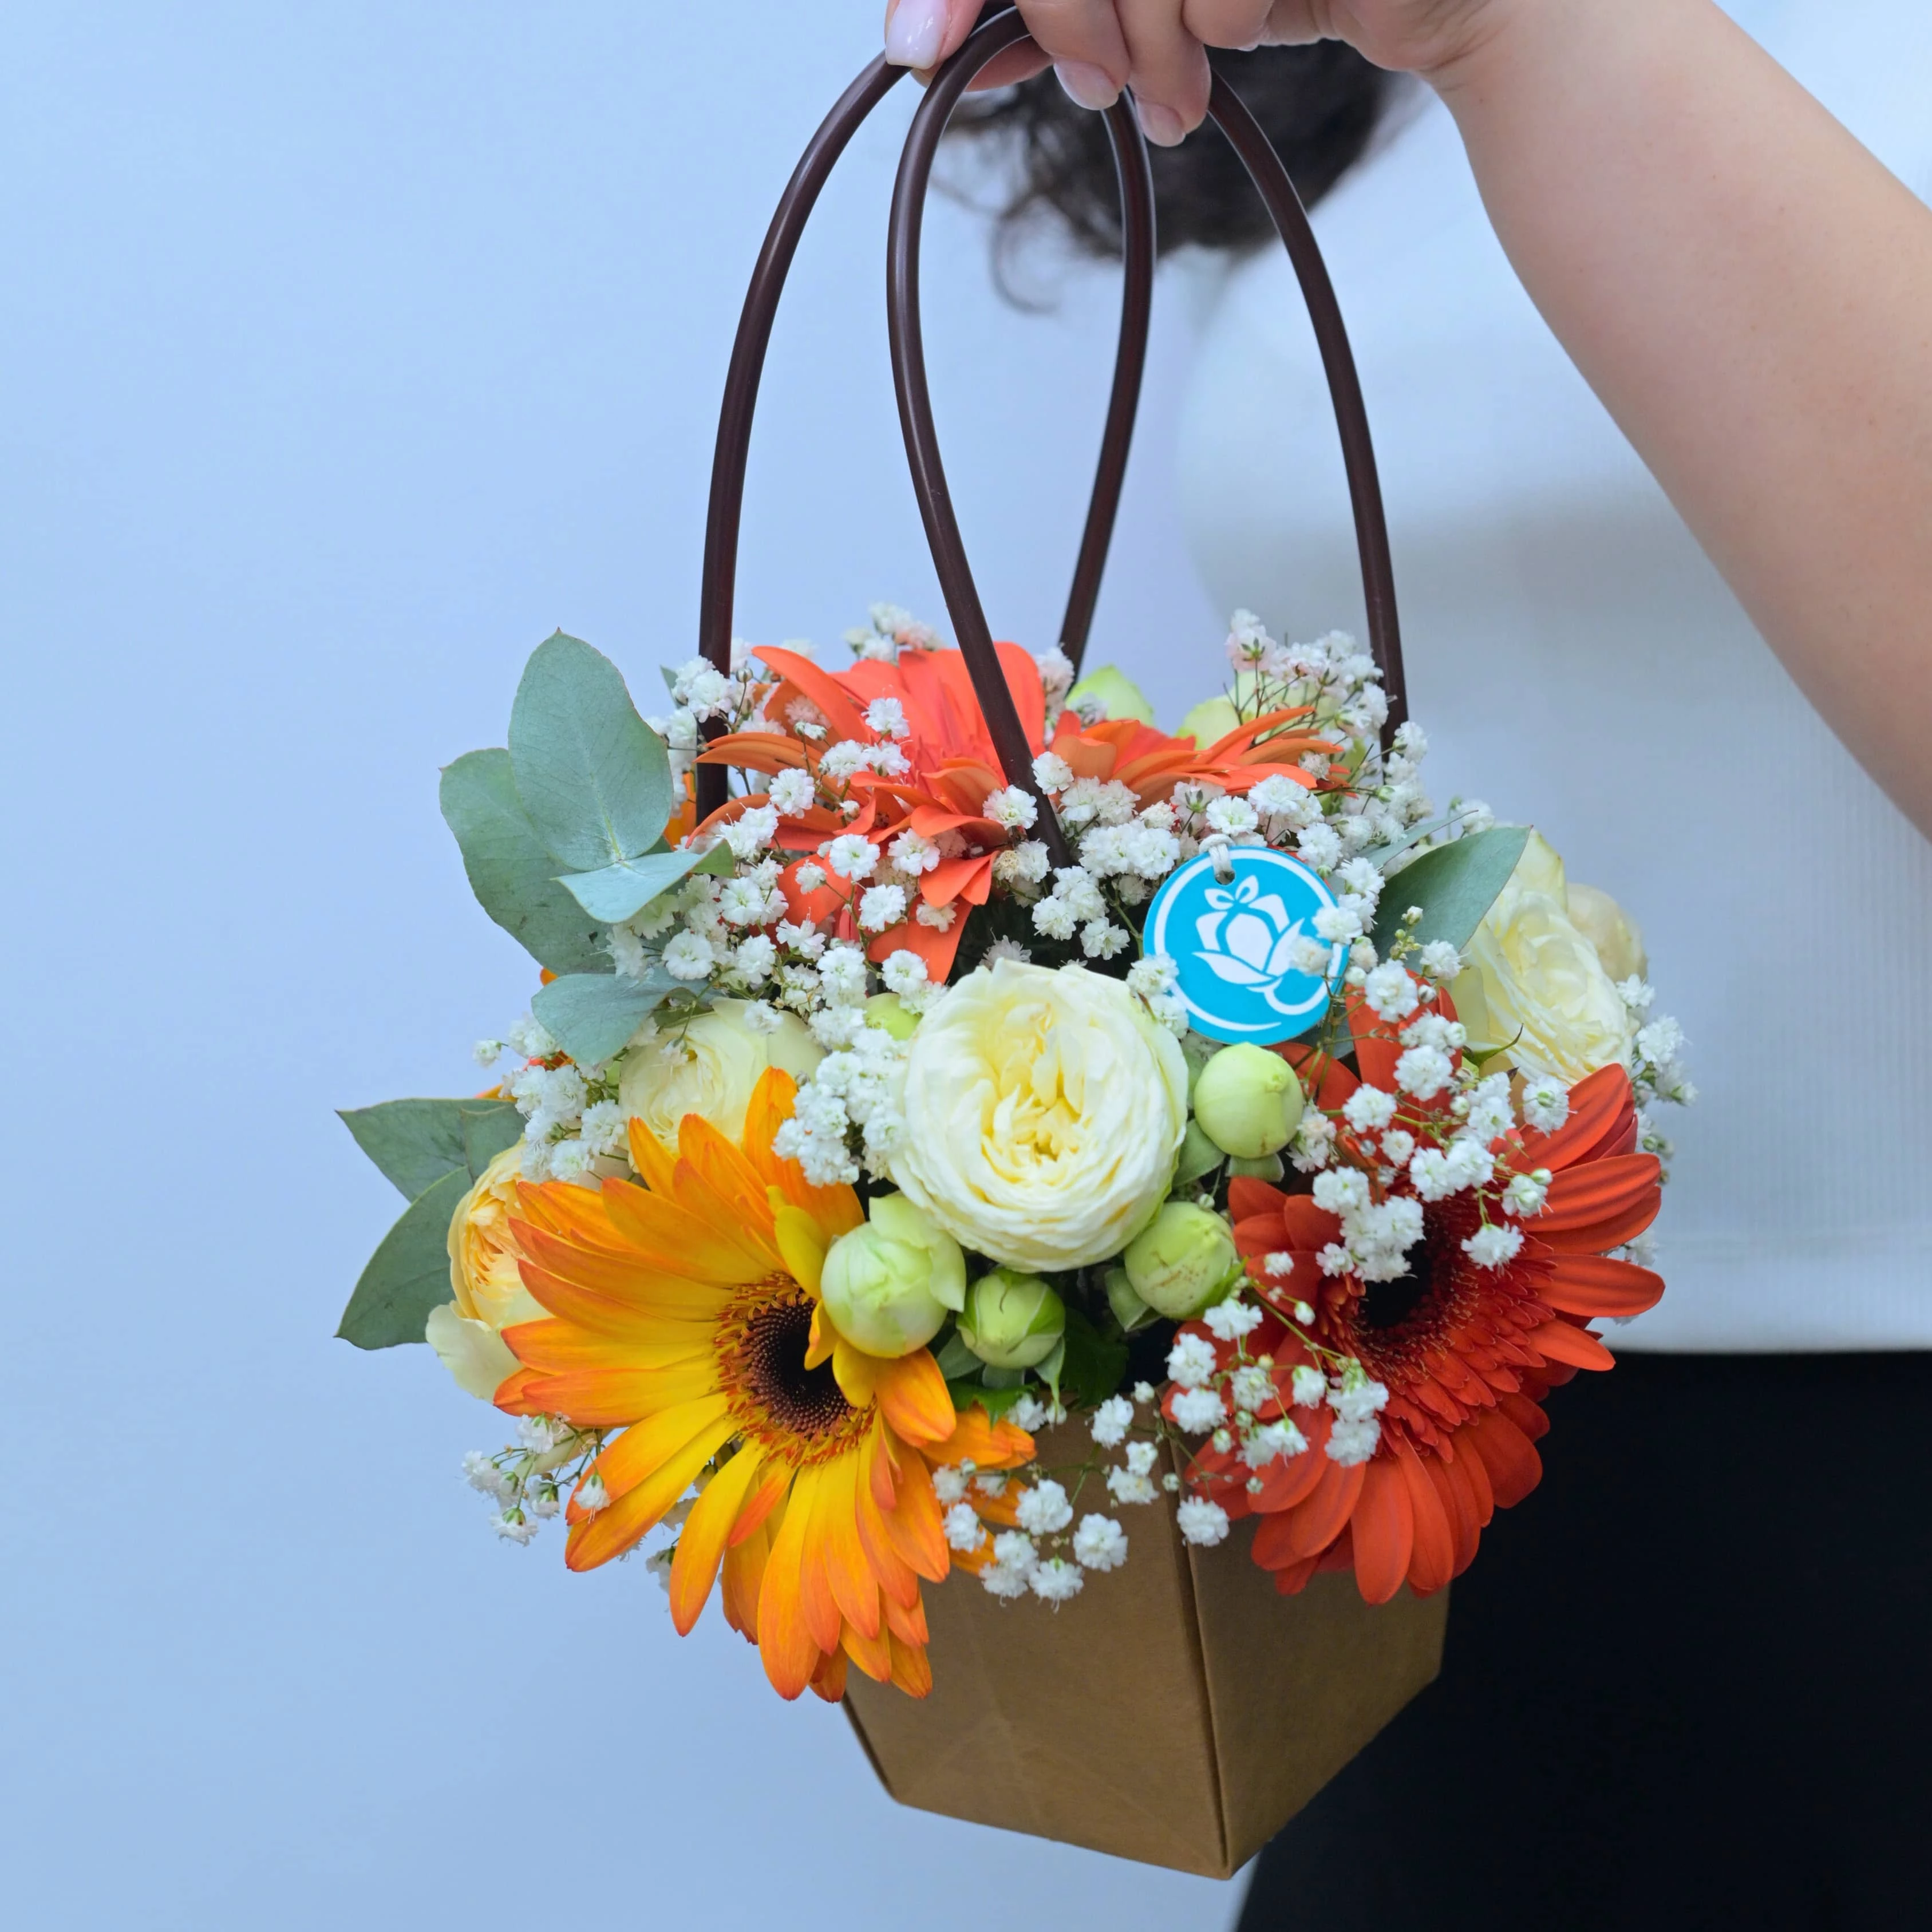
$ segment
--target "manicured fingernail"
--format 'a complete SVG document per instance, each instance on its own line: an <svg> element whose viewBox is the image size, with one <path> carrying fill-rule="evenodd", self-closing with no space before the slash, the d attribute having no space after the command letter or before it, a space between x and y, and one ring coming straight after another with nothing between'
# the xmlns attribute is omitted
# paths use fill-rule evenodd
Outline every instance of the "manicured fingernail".
<svg viewBox="0 0 1932 1932"><path fill-rule="evenodd" d="M918 69L928 68L938 63L946 22L946 0L901 0L886 26L884 46L885 58L892 64Z"/></svg>
<svg viewBox="0 0 1932 1932"><path fill-rule="evenodd" d="M1120 92L1102 68L1091 64L1070 61L1058 64L1054 70L1065 92L1078 106L1091 110L1103 110L1113 106Z"/></svg>
<svg viewBox="0 0 1932 1932"><path fill-rule="evenodd" d="M1135 104L1140 124L1147 139L1155 145L1169 148L1179 146L1185 138L1186 130L1179 116L1169 108L1156 103L1137 99Z"/></svg>

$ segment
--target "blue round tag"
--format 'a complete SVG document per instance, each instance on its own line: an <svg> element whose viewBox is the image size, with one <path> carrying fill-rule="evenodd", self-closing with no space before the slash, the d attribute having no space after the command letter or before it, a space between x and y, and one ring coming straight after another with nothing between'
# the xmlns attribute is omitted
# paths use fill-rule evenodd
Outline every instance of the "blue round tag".
<svg viewBox="0 0 1932 1932"><path fill-rule="evenodd" d="M1343 970L1344 947L1333 946L1325 976L1306 972L1289 962L1298 939L1315 938L1314 917L1337 903L1324 881L1304 862L1285 854L1259 847L1235 847L1224 854L1234 868L1232 879L1217 878L1214 854L1202 854L1169 876L1152 902L1144 928L1144 952L1172 959L1194 1030L1219 1040L1267 1044L1294 1038L1318 1023L1328 1006L1330 984Z"/></svg>

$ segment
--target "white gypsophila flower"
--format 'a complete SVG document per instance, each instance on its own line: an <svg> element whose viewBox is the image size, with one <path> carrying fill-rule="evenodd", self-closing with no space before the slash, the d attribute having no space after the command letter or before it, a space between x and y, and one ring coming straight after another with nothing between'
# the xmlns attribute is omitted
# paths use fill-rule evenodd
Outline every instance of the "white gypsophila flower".
<svg viewBox="0 0 1932 1932"><path fill-rule="evenodd" d="M554 1144L550 1149L550 1170L552 1178L557 1181L595 1186L598 1182L592 1150L580 1138L566 1138Z"/></svg>
<svg viewBox="0 0 1932 1932"><path fill-rule="evenodd" d="M714 967L714 956L710 942L694 933L682 931L666 944L661 958L664 970L673 977L688 982L707 979Z"/></svg>
<svg viewBox="0 0 1932 1932"><path fill-rule="evenodd" d="M1311 1304L1304 1300L1297 1302L1293 1312L1294 1320L1305 1328L1312 1324L1316 1318L1316 1311Z"/></svg>
<svg viewBox="0 0 1932 1932"><path fill-rule="evenodd" d="M1303 860L1318 872L1328 872L1340 860L1342 850L1341 842L1336 832L1324 822L1318 822L1304 828L1297 838L1296 850Z"/></svg>
<svg viewBox="0 0 1932 1932"><path fill-rule="evenodd" d="M732 955L731 970L748 985L756 986L770 978L777 963L777 947L772 939L762 933L751 935L739 944ZM747 1015L747 1021L754 1030L761 1030ZM770 1010L761 1006L755 1010L762 1014ZM772 1024L776 1025L776 1015L772 1016Z"/></svg>
<svg viewBox="0 0 1932 1932"><path fill-rule="evenodd" d="M743 862L752 860L770 845L778 829L778 814L771 805L749 807L734 821L720 829L720 836L736 859Z"/></svg>
<svg viewBox="0 0 1932 1932"><path fill-rule="evenodd" d="M1500 1268L1514 1258L1522 1248L1525 1237L1521 1228L1501 1224L1489 1224L1480 1228L1462 1243L1462 1251L1479 1266L1492 1270Z"/></svg>
<svg viewBox="0 0 1932 1932"><path fill-rule="evenodd" d="M1339 1421L1332 1426L1324 1449L1329 1459L1342 1466L1348 1467L1366 1462L1372 1459L1380 1442L1381 1424L1373 1417L1360 1421Z"/></svg>
<svg viewBox="0 0 1932 1932"><path fill-rule="evenodd" d="M529 1500L528 1507L530 1513L542 1520L552 1520L560 1511L563 1504L555 1486L546 1485L538 1489Z"/></svg>
<svg viewBox="0 0 1932 1932"><path fill-rule="evenodd" d="M880 932L903 921L907 912L907 894L904 887L893 883L868 887L860 898L857 922L864 930Z"/></svg>
<svg viewBox="0 0 1932 1932"><path fill-rule="evenodd" d="M1442 1091L1452 1081L1455 1069L1448 1055L1437 1047L1424 1046L1410 1048L1399 1058L1396 1070L1396 1084L1402 1090L1419 1100L1429 1100Z"/></svg>
<svg viewBox="0 0 1932 1932"><path fill-rule="evenodd" d="M508 1487L507 1480L491 1457L484 1451L475 1450L466 1454L462 1463L463 1474L470 1486L480 1492L493 1496L501 1496Z"/></svg>
<svg viewBox="0 0 1932 1932"><path fill-rule="evenodd" d="M1532 1218L1541 1214L1546 1204L1552 1178L1550 1170L1544 1168L1530 1173L1519 1173L1513 1176L1504 1191L1503 1205L1507 1213L1520 1218Z"/></svg>
<svg viewBox="0 0 1932 1932"><path fill-rule="evenodd" d="M1640 976L1634 975L1617 983L1616 989L1627 1009L1635 1014L1648 1011L1655 998L1654 988Z"/></svg>
<svg viewBox="0 0 1932 1932"><path fill-rule="evenodd" d="M1020 1495L1015 1512L1019 1528L1036 1535L1047 1535L1061 1531L1072 1521L1072 1512L1064 1486L1054 1480L1044 1478Z"/></svg>
<svg viewBox="0 0 1932 1932"><path fill-rule="evenodd" d="M1365 1084L1357 1089L1342 1108L1343 1114L1350 1126L1358 1133L1379 1131L1390 1126L1395 1117L1397 1104L1395 1096L1383 1089Z"/></svg>
<svg viewBox="0 0 1932 1932"><path fill-rule="evenodd" d="M1462 957L1459 950L1444 940L1431 941L1420 950L1419 962L1424 971L1432 979L1439 981L1452 981L1462 970Z"/></svg>
<svg viewBox="0 0 1932 1932"><path fill-rule="evenodd" d="M1030 1536L1019 1531L1007 1531L998 1534L994 1541L994 1557L995 1562L1006 1567L1029 1568L1038 1559L1036 1546Z"/></svg>
<svg viewBox="0 0 1932 1932"><path fill-rule="evenodd" d="M970 1464L963 1467L944 1464L934 1468L932 1472L932 1486L940 1503L948 1506L961 1502L966 1495L971 1471Z"/></svg>
<svg viewBox="0 0 1932 1932"><path fill-rule="evenodd" d="M1288 1280L1294 1273L1295 1264L1294 1254L1287 1251L1274 1251L1267 1254L1263 1259L1264 1272L1272 1280L1279 1281Z"/></svg>
<svg viewBox="0 0 1932 1932"><path fill-rule="evenodd" d="M1098 1406L1090 1420L1090 1431L1096 1444L1105 1448L1117 1448L1124 1439L1134 1418L1133 1403L1117 1394Z"/></svg>
<svg viewBox="0 0 1932 1932"><path fill-rule="evenodd" d="M856 882L870 877L876 868L878 857L876 848L869 839L856 834L846 833L824 843L818 849L832 872L843 879Z"/></svg>
<svg viewBox="0 0 1932 1932"><path fill-rule="evenodd" d="M867 963L863 952L854 946L842 943L830 947L820 958L818 968L821 989L829 1004L850 1006L862 1004L867 994Z"/></svg>
<svg viewBox="0 0 1932 1932"><path fill-rule="evenodd" d="M770 804L783 816L795 818L812 808L817 800L817 786L809 771L795 767L781 772L770 782L767 794Z"/></svg>
<svg viewBox="0 0 1932 1932"><path fill-rule="evenodd" d="M1008 832L1029 829L1037 821L1038 803L1030 794L1016 785L998 788L988 794L982 809L984 816Z"/></svg>
<svg viewBox="0 0 1932 1932"><path fill-rule="evenodd" d="M1469 1095L1469 1110L1463 1122L1462 1132L1486 1145L1506 1136L1516 1124L1510 1093L1510 1078L1507 1074L1497 1074L1480 1081Z"/></svg>
<svg viewBox="0 0 1932 1932"><path fill-rule="evenodd" d="M525 1516L520 1509L505 1511L494 1519L492 1526L500 1538L526 1546L539 1532L540 1523Z"/></svg>
<svg viewBox="0 0 1932 1932"><path fill-rule="evenodd" d="M1291 1145L1292 1163L1300 1173L1312 1173L1326 1166L1331 1154L1336 1136L1335 1124L1326 1115L1311 1109L1304 1114Z"/></svg>
<svg viewBox="0 0 1932 1932"><path fill-rule="evenodd" d="M1171 1348L1167 1364L1169 1377L1178 1388L1185 1390L1198 1389L1212 1380L1219 1365L1214 1346L1200 1335L1185 1333L1178 1336Z"/></svg>
<svg viewBox="0 0 1932 1932"><path fill-rule="evenodd" d="M980 964L983 968L990 968L1004 959L1022 964L1030 963L1032 956L1029 950L1017 941L1007 938L1000 938L989 944L982 955Z"/></svg>
<svg viewBox="0 0 1932 1932"><path fill-rule="evenodd" d="M1074 774L1071 766L1058 754L1048 752L1037 756L1033 762L1033 775L1036 782L1042 790L1053 794L1060 792L1073 782Z"/></svg>
<svg viewBox="0 0 1932 1932"><path fill-rule="evenodd" d="M1085 1568L1102 1572L1112 1571L1124 1564L1127 1558L1130 1541L1118 1522L1096 1513L1084 1516L1075 1534L1072 1546L1075 1557Z"/></svg>
<svg viewBox="0 0 1932 1932"><path fill-rule="evenodd" d="M1256 1365L1250 1364L1236 1369L1229 1378L1228 1392L1236 1411L1251 1414L1257 1412L1274 1398L1275 1389L1270 1372Z"/></svg>
<svg viewBox="0 0 1932 1932"><path fill-rule="evenodd" d="M1029 1588L1041 1599L1057 1606L1078 1594L1084 1586L1084 1574L1080 1567L1056 1556L1046 1559L1034 1568L1028 1578Z"/></svg>
<svg viewBox="0 0 1932 1932"><path fill-rule="evenodd" d="M1326 1402L1328 1392L1328 1380L1319 1369L1304 1364L1294 1369L1292 1381L1292 1400L1296 1406L1318 1407Z"/></svg>
<svg viewBox="0 0 1932 1932"><path fill-rule="evenodd" d="M1203 1498L1190 1498L1177 1506L1176 1521L1184 1538L1188 1543L1202 1546L1213 1546L1223 1541L1230 1532L1230 1520L1225 1509L1219 1504Z"/></svg>
<svg viewBox="0 0 1932 1932"><path fill-rule="evenodd" d="M1377 967L1368 974L1363 988L1364 996L1368 1004L1381 1018L1390 1022L1402 1021L1415 1011L1420 1002L1415 983L1406 968L1392 962Z"/></svg>
<svg viewBox="0 0 1932 1932"><path fill-rule="evenodd" d="M1283 1418L1256 1428L1244 1442L1240 1459L1250 1468L1260 1469L1276 1460L1290 1459L1305 1453L1308 1446L1304 1434L1292 1420Z"/></svg>
<svg viewBox="0 0 1932 1932"><path fill-rule="evenodd" d="M520 1151L520 1171L522 1179L536 1185L550 1178L549 1169L548 1123L545 1123L544 1138L533 1138L526 1137Z"/></svg>
<svg viewBox="0 0 1932 1932"><path fill-rule="evenodd" d="M981 1548L987 1534L980 1520L970 1504L961 1501L947 1509L943 1522L945 1538L951 1550L968 1555Z"/></svg>
<svg viewBox="0 0 1932 1932"><path fill-rule="evenodd" d="M622 1106L615 1100L598 1101L584 1110L580 1130L582 1141L595 1154L613 1157L622 1152L627 1138L627 1116Z"/></svg>
<svg viewBox="0 0 1932 1932"><path fill-rule="evenodd" d="M1012 1406L1009 1414L1018 1426L1030 1432L1038 1430L1046 1424L1048 1412L1045 1404L1030 1392L1022 1394Z"/></svg>
<svg viewBox="0 0 1932 1932"><path fill-rule="evenodd" d="M472 1050L472 1056L479 1066L487 1071L494 1066L506 1050L505 1042L494 1040L483 1040L476 1042Z"/></svg>
<svg viewBox="0 0 1932 1932"><path fill-rule="evenodd" d="M1380 1144L1381 1156L1391 1170L1400 1170L1408 1162L1415 1150L1416 1142L1414 1136L1405 1130L1391 1130L1384 1133Z"/></svg>
<svg viewBox="0 0 1932 1932"><path fill-rule="evenodd" d="M1118 1467L1112 1467L1106 1472L1106 1484L1114 1501L1122 1506L1150 1504L1156 1500L1160 1491L1148 1476Z"/></svg>
<svg viewBox="0 0 1932 1932"><path fill-rule="evenodd" d="M1040 674L1043 690L1049 707L1062 704L1076 676L1076 667L1063 649L1056 646L1032 654Z"/></svg>
<svg viewBox="0 0 1932 1932"><path fill-rule="evenodd" d="M1176 1426L1191 1434L1207 1434L1227 1421L1227 1408L1221 1395L1212 1388L1183 1388L1172 1399L1171 1414Z"/></svg>
<svg viewBox="0 0 1932 1932"><path fill-rule="evenodd" d="M1208 1310L1202 1318L1204 1324L1219 1341L1234 1343L1260 1326L1263 1318L1263 1310L1253 1304L1230 1298Z"/></svg>
<svg viewBox="0 0 1932 1932"><path fill-rule="evenodd" d="M909 728L903 707L898 698L882 696L871 701L866 710L865 719L868 728L882 738L901 739L908 735Z"/></svg>
<svg viewBox="0 0 1932 1932"><path fill-rule="evenodd" d="M1460 1022L1450 1022L1437 1012L1426 1012L1414 1021L1399 1035L1401 1045L1411 1048L1430 1048L1448 1054L1466 1045L1467 1031Z"/></svg>
<svg viewBox="0 0 1932 1932"><path fill-rule="evenodd" d="M610 1498L601 1475L593 1471L579 1484L572 1498L574 1504L587 1514L596 1514L609 1506Z"/></svg>
<svg viewBox="0 0 1932 1932"><path fill-rule="evenodd" d="M1361 937L1364 928L1359 912L1340 904L1332 907L1324 907L1317 911L1312 923L1318 937L1332 944L1348 944Z"/></svg>
<svg viewBox="0 0 1932 1932"><path fill-rule="evenodd" d="M511 1050L528 1060L544 1060L554 1056L559 1050L556 1042L532 1015L526 1013L508 1030L507 1041Z"/></svg>
<svg viewBox="0 0 1932 1932"><path fill-rule="evenodd" d="M1359 1364L1350 1363L1340 1382L1328 1388L1326 1401L1341 1422L1357 1423L1381 1412L1387 1406L1390 1392L1385 1385L1362 1372Z"/></svg>
<svg viewBox="0 0 1932 1932"><path fill-rule="evenodd" d="M743 928L764 924L767 893L754 878L742 877L726 880L719 894L716 910L726 925Z"/></svg>
<svg viewBox="0 0 1932 1932"><path fill-rule="evenodd" d="M1525 1083L1521 1102L1524 1120L1528 1125L1545 1133L1553 1133L1567 1122L1570 1111L1568 1088L1559 1076L1551 1075L1534 1078Z"/></svg>
<svg viewBox="0 0 1932 1932"><path fill-rule="evenodd" d="M1238 837L1255 830L1259 821L1254 808L1244 799L1225 796L1210 802L1204 815L1210 830L1230 837Z"/></svg>
<svg viewBox="0 0 1932 1932"><path fill-rule="evenodd" d="M1003 1495L1009 1478L1006 1472L976 1472L973 1485L980 1493L996 1498Z"/></svg>
<svg viewBox="0 0 1932 1932"><path fill-rule="evenodd" d="M1000 1599L1010 1600L1027 1594L1032 1565L1006 1565L997 1562L988 1565L979 1573L980 1582L987 1592Z"/></svg>
<svg viewBox="0 0 1932 1932"><path fill-rule="evenodd" d="M1150 1474L1157 1458L1158 1451L1154 1442L1137 1442L1129 1444L1125 1452L1124 1460L1128 1470L1137 1476L1147 1476Z"/></svg>
<svg viewBox="0 0 1932 1932"><path fill-rule="evenodd" d="M1328 1212L1343 1217L1370 1205L1370 1190L1367 1178L1354 1168L1330 1169L1317 1176L1313 1186L1313 1198L1318 1206Z"/></svg>

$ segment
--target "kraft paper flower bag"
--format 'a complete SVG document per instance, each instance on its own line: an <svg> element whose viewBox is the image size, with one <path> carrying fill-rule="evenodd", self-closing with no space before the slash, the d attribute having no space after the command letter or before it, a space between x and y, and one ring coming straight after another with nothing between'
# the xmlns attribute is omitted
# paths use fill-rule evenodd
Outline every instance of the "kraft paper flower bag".
<svg viewBox="0 0 1932 1932"><path fill-rule="evenodd" d="M715 1603L781 1696L844 1700L862 1748L902 1802L1192 1870L1232 1873L1436 1673L1450 1582L1475 1558L1484 1526L1537 1484L1548 1390L1612 1362L1591 1324L1648 1308L1664 1288L1641 1251L1663 1179L1652 1106L1688 1097L1673 1023L1653 1016L1639 934L1529 829L1425 794L1423 734L1406 716L1391 571L1366 418L1336 303L1286 172L1235 94L1217 80L1212 112L1253 175L1301 278L1333 388L1361 541L1370 638L1287 643L1238 613L1224 682L1168 733L1118 672L1078 677L1127 457L1146 343L1155 248L1148 160L1130 106L1108 116L1126 204L1127 298L1101 471L1059 648L993 642L967 566L935 440L918 322L920 223L935 148L970 79L1025 32L1013 12L986 23L929 88L910 134L892 210L888 319L907 448L955 640L878 606L841 666L730 637L739 512L758 382L787 269L816 198L850 136L901 76L874 62L833 110L791 181L758 265L729 374L712 491L699 655L664 672L669 707L647 721L609 660L562 634L536 649L514 698L506 748L470 752L445 771L441 803L480 903L543 969L527 1015L478 1051L498 1082L478 1099L395 1101L344 1117L409 1204L358 1282L340 1333L366 1348L424 1342L514 1438L464 1466L512 1544L557 1517L570 1569L632 1558L682 1633Z"/></svg>

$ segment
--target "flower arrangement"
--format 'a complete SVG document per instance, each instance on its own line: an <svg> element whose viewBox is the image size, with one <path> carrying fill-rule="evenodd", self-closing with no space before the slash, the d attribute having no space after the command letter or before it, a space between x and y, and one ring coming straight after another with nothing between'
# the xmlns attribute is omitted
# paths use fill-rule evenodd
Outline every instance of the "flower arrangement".
<svg viewBox="0 0 1932 1932"><path fill-rule="evenodd" d="M1664 1179L1654 1105L1690 1100L1675 1024L1653 1016L1640 937L1611 899L1576 884L1542 839L1461 800L1437 813L1421 788L1422 732L1394 731L1374 664L1342 635L1288 647L1241 613L1229 638L1230 685L1166 734L1128 680L1001 644L999 660L1034 758L1029 787L1004 773L961 656L901 612L879 606L836 672L802 646L738 648L729 673L698 658L667 676L671 708L646 722L608 659L560 634L530 658L502 749L469 754L444 772L441 802L481 904L544 968L530 1014L478 1055L506 1072L478 1100L397 1102L344 1117L410 1204L360 1282L341 1332L364 1347L427 1340L461 1386L518 1420L514 1444L465 1466L514 1543L560 1515L574 1570L643 1551L686 1632L715 1592L783 1696L841 1696L848 1668L922 1696L932 1684L922 1586L964 1570L996 1598L1061 1604L1129 1562L1136 1509L1172 1508L1188 1540L1212 1545L1253 1516L1252 1557L1288 1594L1322 1570L1350 1570L1368 1601L1438 1590L1471 1562L1490 1516L1535 1486L1548 1389L1612 1361L1591 1324L1641 1312L1663 1292L1642 1246ZM692 772L725 767L729 802L697 824ZM1072 848L1064 863L1040 833L1044 800Z"/></svg>

